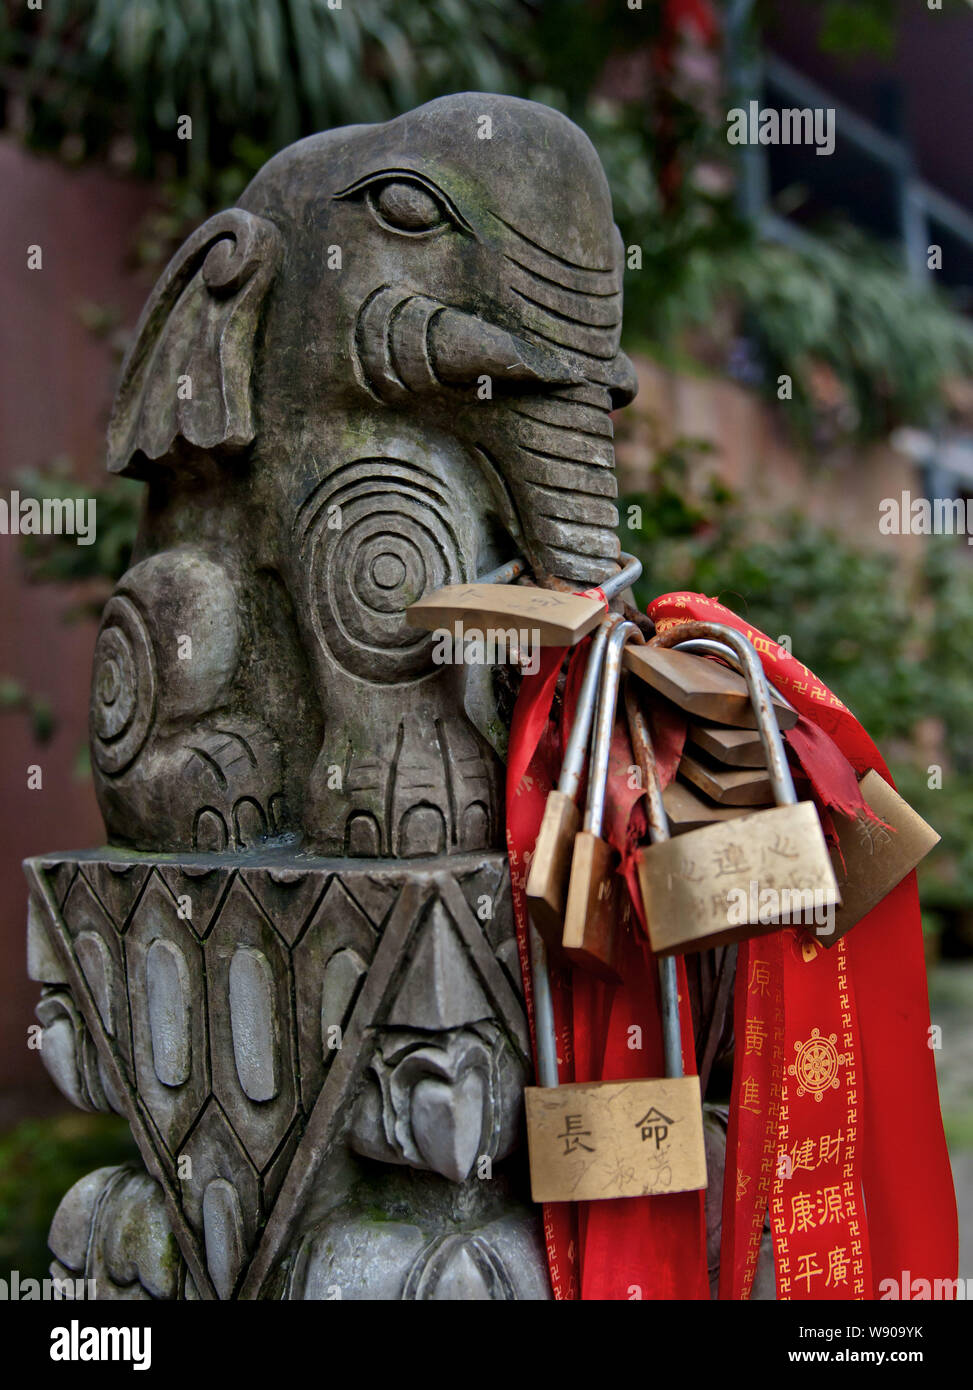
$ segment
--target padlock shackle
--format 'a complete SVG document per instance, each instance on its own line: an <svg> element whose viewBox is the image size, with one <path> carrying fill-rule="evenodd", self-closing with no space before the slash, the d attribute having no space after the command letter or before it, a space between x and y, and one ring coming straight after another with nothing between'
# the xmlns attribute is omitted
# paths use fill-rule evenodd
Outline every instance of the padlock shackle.
<svg viewBox="0 0 973 1390"><path fill-rule="evenodd" d="M660 957L658 962L660 987L665 1075L671 1078L681 1078L684 1074L682 1055L682 1041L678 999L677 961L674 955Z"/></svg>
<svg viewBox="0 0 973 1390"><path fill-rule="evenodd" d="M650 841L654 844L670 839L668 820L663 803L662 788L648 724L636 695L633 682L628 680L625 687L624 702L634 756L640 769L647 800L647 814ZM675 1078L684 1076L682 1058L682 1042L678 1003L678 983L675 956L665 956L658 960L665 1070L666 1076Z"/></svg>
<svg viewBox="0 0 973 1390"><path fill-rule="evenodd" d="M623 590L638 581L641 576L643 567L637 558L622 551L620 555L623 566L618 572L597 586L606 599L612 599ZM529 567L527 560L519 555L492 570L478 576L475 582L483 584L507 584L524 575Z"/></svg>
<svg viewBox="0 0 973 1390"><path fill-rule="evenodd" d="M608 636L598 693L598 700L589 766L587 797L582 829L600 838L603 824L607 779L609 768L611 739L614 726L622 664L622 651L630 640L643 645L645 640L638 626L626 619L615 625Z"/></svg>
<svg viewBox="0 0 973 1390"><path fill-rule="evenodd" d="M704 650L712 652L715 643L728 650L716 653L733 664L746 681L750 699L756 718L776 805L795 805L798 801L782 737L773 708L769 685L758 654L752 643L740 632L726 625L697 621L678 624L653 638L651 644L665 648L675 648L692 652L696 641L705 640L708 645Z"/></svg>
<svg viewBox="0 0 973 1390"><path fill-rule="evenodd" d="M680 649L684 648L694 654L709 654L718 656L732 663L739 674L743 674L741 665L738 657L724 642L697 638L688 641L680 645ZM768 685L775 700L788 709L796 712L795 708L787 697L775 686L768 681Z"/></svg>
<svg viewBox="0 0 973 1390"><path fill-rule="evenodd" d="M664 808L662 788L648 724L635 692L633 683L630 678L625 684L624 701L627 721L635 760L640 770L647 801L647 816L650 842L654 844L668 840L670 836L668 818Z"/></svg>
<svg viewBox="0 0 973 1390"><path fill-rule="evenodd" d="M521 556L517 556L502 565L477 577L475 582L483 584L507 584L518 578L528 570L528 564L525 558Z"/></svg>
<svg viewBox="0 0 973 1390"><path fill-rule="evenodd" d="M558 782L558 790L576 803L598 697L607 641L611 630L621 620L620 615L610 614L600 624L592 640L572 726L568 738Z"/></svg>
<svg viewBox="0 0 973 1390"><path fill-rule="evenodd" d="M529 928L533 1014L537 1058L536 1075L537 1084L542 1087L556 1087L559 1083L556 1030L545 943L531 921Z"/></svg>
<svg viewBox="0 0 973 1390"><path fill-rule="evenodd" d="M641 576L643 567L640 561L632 555L621 551L620 556L623 566L618 572L597 586L606 599L611 599L636 582Z"/></svg>

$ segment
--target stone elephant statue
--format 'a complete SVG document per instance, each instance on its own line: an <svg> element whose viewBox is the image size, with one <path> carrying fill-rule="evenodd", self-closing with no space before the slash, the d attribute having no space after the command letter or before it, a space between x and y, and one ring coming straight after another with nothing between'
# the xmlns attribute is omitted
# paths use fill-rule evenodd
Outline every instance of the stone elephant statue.
<svg viewBox="0 0 973 1390"><path fill-rule="evenodd" d="M149 484L134 562L107 606L97 646L91 701L91 736L97 793L112 842L144 850L217 852L290 836L315 853L410 859L500 846L502 737L491 671L433 664L430 636L406 625L404 610L427 590L471 579L521 552L538 575L591 584L616 571L618 551L611 411L635 395L634 369L620 349L623 250L601 164L583 132L543 105L468 92L443 98L382 125L349 127L309 137L269 160L238 201L194 232L167 267L144 310L125 363L109 434L109 468Z"/></svg>
<svg viewBox="0 0 973 1390"><path fill-rule="evenodd" d="M524 557L542 584L596 585L619 569L611 412L635 394L634 370L620 349L623 251L604 174L589 139L557 111L508 97L469 93L445 97L387 123L316 134L271 158L238 201L192 233L160 278L135 329L110 423L108 467L147 484L134 560L107 604L96 645L91 700L91 762L109 846L30 860L29 973L42 987L43 1061L76 1105L124 1113L145 1163L91 1173L67 1194L50 1233L56 1270L95 1280L102 1298L543 1299L551 1296L539 1211L529 1201L522 1142L523 1089L533 1066L502 816L504 729L492 667L436 663L433 636L408 625L405 610L424 594Z"/></svg>

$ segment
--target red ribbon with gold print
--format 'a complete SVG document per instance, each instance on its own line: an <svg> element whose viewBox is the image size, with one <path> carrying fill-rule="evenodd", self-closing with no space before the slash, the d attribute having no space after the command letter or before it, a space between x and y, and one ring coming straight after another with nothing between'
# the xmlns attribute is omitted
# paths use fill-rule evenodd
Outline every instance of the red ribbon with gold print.
<svg viewBox="0 0 973 1390"><path fill-rule="evenodd" d="M915 875L911 874L829 951L802 929L786 928L740 945L735 1004L735 1058L724 1194L720 1297L749 1298L768 1204L774 1241L779 1299L867 1299L904 1286L912 1275L941 1288L955 1278L958 1258L956 1208L929 1039L929 1011ZM755 644L769 678L803 715L789 741L825 807L851 812L861 797L848 773L876 768L891 784L891 777L875 745L844 705L803 664L712 598L686 593L661 596L648 609L659 630L693 619L733 625Z"/></svg>
<svg viewBox="0 0 973 1390"><path fill-rule="evenodd" d="M656 1197L545 1205L544 1226L555 1299L616 1300L709 1298L703 1193L691 1192ZM664 1074L657 970L643 934L627 937L622 984L612 987L580 971L551 972L560 1081L634 1078ZM540 825L547 793L555 783L561 750L549 717L564 650L546 649L537 672L524 678L512 721L507 774L507 836L516 927L532 1036L533 1014L525 888L531 854ZM629 788L627 774L633 760L622 725L617 726L613 742L604 834L622 854L622 866L637 914L642 910L632 864L633 822L641 812L636 805L643 792ZM688 1075L696 1070L684 967L679 967L684 1066ZM565 725L569 727L587 646L585 642L572 653L565 698ZM633 1024L642 1045L631 1047Z"/></svg>

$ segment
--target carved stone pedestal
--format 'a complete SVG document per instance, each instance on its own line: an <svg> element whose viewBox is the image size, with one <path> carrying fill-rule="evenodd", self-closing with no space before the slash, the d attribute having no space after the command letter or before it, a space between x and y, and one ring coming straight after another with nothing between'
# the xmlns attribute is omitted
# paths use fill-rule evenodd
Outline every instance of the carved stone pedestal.
<svg viewBox="0 0 973 1390"><path fill-rule="evenodd" d="M506 96L463 92L386 122L319 133L273 156L237 201L194 231L168 264L145 306L124 363L108 434L108 468L148 485L132 562L106 605L95 650L90 725L92 775L112 850L31 860L30 974L42 984L43 1061L75 1104L124 1113L138 1141L146 1171L103 1170L78 1183L60 1205L50 1240L60 1265L98 1279L101 1298L548 1298L540 1226L516 1151L529 1048L512 927L502 811L509 688L459 641L449 660L407 614L421 596L489 573L520 555L540 583L602 584L619 562L612 413L634 396L638 381L620 345L624 253L604 172L586 135L555 110ZM537 643L513 632L524 659Z"/></svg>
<svg viewBox="0 0 973 1390"><path fill-rule="evenodd" d="M50 1236L59 1266L97 1281L100 1298L506 1299L550 1297L538 1212L528 1205L520 1146L521 1093L531 1065L505 858L495 852L412 862L315 859L269 848L252 854L162 856L110 850L30 860L29 971L45 988L37 1013L44 1027L42 1058L61 1089L81 1108L115 1110L129 1120L146 1168L99 1169L74 1186L61 1203Z"/></svg>

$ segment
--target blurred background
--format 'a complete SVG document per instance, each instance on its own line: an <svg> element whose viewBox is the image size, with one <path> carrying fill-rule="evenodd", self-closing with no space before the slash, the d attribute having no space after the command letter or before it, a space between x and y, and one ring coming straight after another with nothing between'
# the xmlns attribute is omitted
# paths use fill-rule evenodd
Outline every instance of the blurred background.
<svg viewBox="0 0 973 1390"><path fill-rule="evenodd" d="M267 156L298 137L332 125L383 120L440 94L468 89L510 92L558 106L588 131L608 171L627 254L625 344L637 365L641 394L617 421L623 545L646 565L639 600L682 587L714 595L797 653L854 711L881 746L905 795L944 837L920 874L933 1020L943 1028L936 1062L964 1229L961 1273L973 1274L973 551L965 536L886 535L878 531L882 498L973 498L973 12L967 0L773 0L450 0L255 0L5 0L0 27L0 348L2 492L97 498L97 544L83 547L68 536L0 539L0 838L0 1269L43 1275L47 1226L60 1195L80 1175L131 1152L124 1123L75 1111L54 1089L27 1037L39 988L25 978L25 855L101 843L85 745L88 677L98 611L131 551L140 487L104 475L103 440L117 369L143 300L169 256L205 215L231 203ZM764 107L833 107L837 146L828 158L805 146L727 144L727 111L754 98ZM43 270L27 269L27 247L42 247ZM30 764L42 766L43 787L26 789ZM193 138L179 139L180 118L189 115Z"/></svg>

